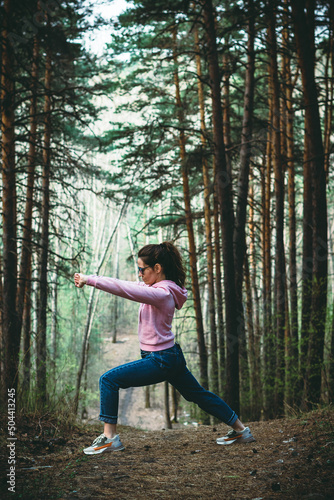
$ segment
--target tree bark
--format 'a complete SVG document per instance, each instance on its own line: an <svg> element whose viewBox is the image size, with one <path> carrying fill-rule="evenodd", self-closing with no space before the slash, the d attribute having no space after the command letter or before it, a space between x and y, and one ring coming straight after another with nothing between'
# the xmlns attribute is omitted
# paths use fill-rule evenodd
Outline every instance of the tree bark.
<svg viewBox="0 0 334 500"><path fill-rule="evenodd" d="M271 187L272 165L272 106L271 91L270 89L268 102L269 108L267 139L265 162L265 169L263 183L263 193L262 197L264 202L263 209L263 263L263 280L264 284L263 291L263 308L264 312L263 333L263 343L264 363L263 376L264 382L263 386L264 412L265 418L273 418L274 414L274 385L275 375L273 369L275 365L275 355L274 338L272 322L272 294L271 285L272 281L271 258L271 226L270 222L271 204ZM269 86L272 84L269 79Z"/></svg>
<svg viewBox="0 0 334 500"><path fill-rule="evenodd" d="M268 41L270 57L270 63L269 67L272 92L273 116L273 151L275 206L276 239L275 260L275 277L276 299L275 309L276 319L276 373L275 396L275 411L276 415L281 415L284 413L285 347L284 337L285 331L285 270L284 247L284 174L281 153L280 118L279 86L277 60L276 23L276 6L270 1L270 6L268 20Z"/></svg>
<svg viewBox="0 0 334 500"><path fill-rule="evenodd" d="M228 39L226 42L227 48L225 48L222 58L223 75L222 80L222 94L223 116L223 127L224 141L226 157L226 169L228 174L232 179L232 169L231 154L230 150L232 141L231 140L231 125L230 112L231 108L230 99L230 79L231 75L229 58L228 47Z"/></svg>
<svg viewBox="0 0 334 500"><path fill-rule="evenodd" d="M47 398L47 382L46 369L47 357L46 344L48 283L47 277L48 269L49 229L50 201L50 178L51 156L51 74L52 70L51 55L51 50L48 46L46 56L45 79L44 128L43 161L42 184L42 207L41 218L42 222L41 233L41 241L40 245L41 249L39 268L39 285L38 316L36 346L37 350L36 354L37 398L38 405L41 407L45 406Z"/></svg>
<svg viewBox="0 0 334 500"><path fill-rule="evenodd" d="M325 98L325 107L324 150L325 160L324 165L327 183L329 178L330 155L331 151L331 137L333 126L332 124L333 120L333 111L334 89L334 6L332 1L328 7L329 21L329 42L328 53L326 57L325 76L326 95Z"/></svg>
<svg viewBox="0 0 334 500"><path fill-rule="evenodd" d="M24 299L24 305L22 326L23 346L23 370L21 386L23 396L26 401L29 399L30 388L31 372L31 326L31 316L32 302L31 298L32 288L32 267L31 260L30 258L29 268L26 275L27 282L26 285Z"/></svg>
<svg viewBox="0 0 334 500"><path fill-rule="evenodd" d="M226 320L226 344L227 348L226 369L226 400L238 414L240 408L239 389L239 356L235 280L235 274L233 250L233 219L232 188L231 179L227 172L223 131L223 123L219 68L213 7L211 0L202 0L203 12L207 43L207 56L211 89L212 109L214 154L216 170L216 180L220 208L224 273Z"/></svg>
<svg viewBox="0 0 334 500"><path fill-rule="evenodd" d="M254 83L255 61L254 44L255 36L254 13L253 0L248 0L248 22L247 63L246 67L243 118L240 157L236 211L234 227L233 240L235 271L235 280L238 326L240 356L240 369L241 391L243 399L249 392L249 372L246 341L245 322L243 304L242 290L244 278L244 265L246 249L246 241L245 232L249 181L250 161L252 153L251 147L254 99Z"/></svg>
<svg viewBox="0 0 334 500"><path fill-rule="evenodd" d="M203 321L197 267L197 258L193 224L191 207L189 183L189 175L188 171L189 165L186 158L185 135L183 127L184 119L184 115L180 91L177 54L177 38L176 27L173 28L173 49L174 71L174 77L175 91L177 114L180 127L179 138L179 142L182 173L183 191L185 210L185 214L189 246L190 270L191 274L192 288L196 322L197 340L199 351L200 379L200 383L204 388L208 388L208 367L207 354L204 335Z"/></svg>
<svg viewBox="0 0 334 500"><path fill-rule="evenodd" d="M214 185L214 197L213 201L214 205L214 231L215 239L214 244L215 266L215 286L216 296L217 318L217 335L219 347L219 386L220 394L223 394L226 380L226 373L225 369L226 367L225 344L225 334L223 312L223 296L222 283L221 260L220 231L219 212L218 197L216 187ZM215 165L213 165L214 174L213 174L216 179L215 169Z"/></svg>
<svg viewBox="0 0 334 500"><path fill-rule="evenodd" d="M164 384L164 406L165 424L167 429L172 429L172 425L170 415L169 393L169 385L167 381L165 381Z"/></svg>
<svg viewBox="0 0 334 500"><path fill-rule="evenodd" d="M35 179L36 157L37 127L37 96L38 86L39 54L39 40L35 35L33 45L33 53L31 75L31 97L29 114L30 118L29 143L26 194L26 199L22 239L22 244L19 275L17 300L18 322L18 335L21 336L22 320L26 289L27 287L27 273L31 264L32 242L32 224L33 196Z"/></svg>
<svg viewBox="0 0 334 500"><path fill-rule="evenodd" d="M323 361L327 298L327 256L328 252L327 235L327 212L326 179L324 164L324 155L315 72L314 41L314 29L312 29L314 16L314 5L308 6L308 15L306 17L303 0L296 0L291 3L298 56L301 69L305 110L305 131L309 144L309 159L312 175L313 236L313 267L311 317L309 335L308 355L304 386L304 399L308 405L319 402L321 395L321 373Z"/></svg>
<svg viewBox="0 0 334 500"><path fill-rule="evenodd" d="M56 385L56 374L58 347L58 283L59 261L59 244L58 227L56 231L55 254L54 270L53 272L51 300L51 357L50 361L51 369L53 380L54 388Z"/></svg>
<svg viewBox="0 0 334 500"><path fill-rule="evenodd" d="M194 31L196 54L197 79L198 87L198 97L200 114L201 134L201 143L204 154L202 158L202 166L204 190L204 208L205 230L206 245L207 265L208 299L210 334L210 357L211 361L210 384L211 389L214 393L218 393L219 389L219 383L217 341L216 323L215 310L214 272L213 263L213 248L211 222L211 211L210 200L212 189L212 183L210 179L210 175L208 163L205 153L207 147L206 134L205 115L204 92L203 88L200 49L198 31L198 27L196 24Z"/></svg>
<svg viewBox="0 0 334 500"><path fill-rule="evenodd" d="M112 323L113 327L112 338L112 343L116 343L117 339L117 329L118 315L119 317L118 310L118 297L114 295L113 314L113 318ZM115 267L115 278L118 279L119 277L119 254L120 232L120 227L117 232L116 243Z"/></svg>
<svg viewBox="0 0 334 500"><path fill-rule="evenodd" d="M73 404L73 411L76 415L78 411L81 381L87 361L89 338L91 330L92 320L92 315L94 299L95 292L96 288L92 286L87 309L86 321L82 344L82 348L79 369L78 369L75 394ZM103 253L97 265L96 274L99 274L103 265L110 247L110 245L117 230L122 217L127 205L127 200L126 198L120 211L114 227L110 235L106 245Z"/></svg>
<svg viewBox="0 0 334 500"><path fill-rule="evenodd" d="M4 0L2 27L2 57L1 80L1 99L2 103L1 116L2 148L2 191L3 247L3 320L2 324L5 355L4 364L4 380L3 387L4 395L7 401L7 389L17 389L19 352L20 342L17 326L16 298L17 292L17 252L16 219L16 185L15 162L15 93L13 73L14 69L14 54L9 38L14 17L13 0Z"/></svg>
<svg viewBox="0 0 334 500"><path fill-rule="evenodd" d="M283 31L283 86L284 102L286 121L286 142L288 178L289 247L289 284L288 286L290 294L290 336L288 340L287 357L287 382L286 386L287 392L286 396L288 405L292 406L297 403L299 354L298 346L299 342L298 337L298 297L296 243L296 213L295 174L294 151L294 122L293 97L293 84L291 72L291 58L289 50L289 30L285 27ZM285 0L285 9L284 18L286 27L288 24L288 0Z"/></svg>

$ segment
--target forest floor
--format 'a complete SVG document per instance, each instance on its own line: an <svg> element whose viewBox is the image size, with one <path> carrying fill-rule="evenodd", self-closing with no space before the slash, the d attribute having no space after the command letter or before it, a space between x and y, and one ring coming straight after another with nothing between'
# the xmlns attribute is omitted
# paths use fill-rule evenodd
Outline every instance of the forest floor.
<svg viewBox="0 0 334 500"><path fill-rule="evenodd" d="M308 499L334 499L334 412L331 407L293 418L249 423L257 442L227 446L216 446L215 439L226 432L226 425L189 427L175 430L146 431L124 426L119 429L125 451L91 456L84 455L82 451L100 431L100 427L90 425L58 429L57 422L46 415L42 418L20 417L17 422L16 460L15 469L15 494L8 491L8 464L9 450L6 446L5 438L1 438L1 498L24 499L132 499L206 499Z"/></svg>
<svg viewBox="0 0 334 500"><path fill-rule="evenodd" d="M334 408L331 406L289 418L257 422L247 422L256 438L254 443L220 446L216 444L216 438L225 434L228 428L225 424L189 426L178 424L171 430L163 429L164 424L161 409L156 405L150 409L143 409L143 393L123 391L123 410L130 409L118 428L125 451L86 456L82 452L101 431L101 424L96 421L96 407L92 412L90 423L77 425L69 422L60 422L54 414L32 415L17 414L15 450L8 447L7 419L1 417L0 498L31 500L74 499L146 499L173 500L212 499L227 500L231 499L266 500L279 498L284 499L334 499ZM120 355L115 351L124 350L130 355L129 341L125 337L118 342L118 347L107 348L104 359ZM16 461L12 479L15 484L15 492L9 491L9 460L14 456Z"/></svg>

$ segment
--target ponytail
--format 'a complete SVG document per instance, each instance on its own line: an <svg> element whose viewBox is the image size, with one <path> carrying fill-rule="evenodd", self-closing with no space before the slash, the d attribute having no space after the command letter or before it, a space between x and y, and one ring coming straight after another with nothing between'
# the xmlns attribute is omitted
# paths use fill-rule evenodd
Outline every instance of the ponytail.
<svg viewBox="0 0 334 500"><path fill-rule="evenodd" d="M185 283L185 274L181 254L174 244L170 242L164 242L160 244L150 244L143 247L138 253L138 257L142 259L145 264L151 267L158 263L162 266L166 279L173 281L179 286L183 287Z"/></svg>

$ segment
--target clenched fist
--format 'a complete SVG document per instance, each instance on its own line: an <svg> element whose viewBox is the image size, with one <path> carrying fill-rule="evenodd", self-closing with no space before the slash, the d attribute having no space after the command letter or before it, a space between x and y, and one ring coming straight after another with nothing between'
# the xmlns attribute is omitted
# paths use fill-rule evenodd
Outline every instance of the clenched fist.
<svg viewBox="0 0 334 500"><path fill-rule="evenodd" d="M74 278L75 286L81 288L87 283L87 276L80 273L75 273Z"/></svg>

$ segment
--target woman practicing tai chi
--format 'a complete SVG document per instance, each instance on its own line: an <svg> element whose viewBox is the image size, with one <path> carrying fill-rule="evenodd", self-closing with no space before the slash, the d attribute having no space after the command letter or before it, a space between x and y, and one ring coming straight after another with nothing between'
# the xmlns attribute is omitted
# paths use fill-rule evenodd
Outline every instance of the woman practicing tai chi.
<svg viewBox="0 0 334 500"><path fill-rule="evenodd" d="M177 248L169 242L144 246L138 253L138 270L143 282L131 282L94 275L88 276L76 273L74 278L76 286L80 288L87 284L107 292L140 303L138 332L142 359L121 365L108 371L102 375L99 382L100 390L100 420L104 422L104 432L93 441L92 445L84 450L84 454L97 454L107 451L119 451L124 449L116 430L118 414L119 389L149 385L167 381L176 388L185 399L195 403L203 410L232 427L226 435L216 440L217 444L224 445L240 442L250 442L255 441L249 428L244 426L234 411L218 396L204 389L197 381L188 369L181 348L174 340L174 334L170 331L175 308L181 309L187 298L187 292L184 287L185 275L181 256Z"/></svg>

